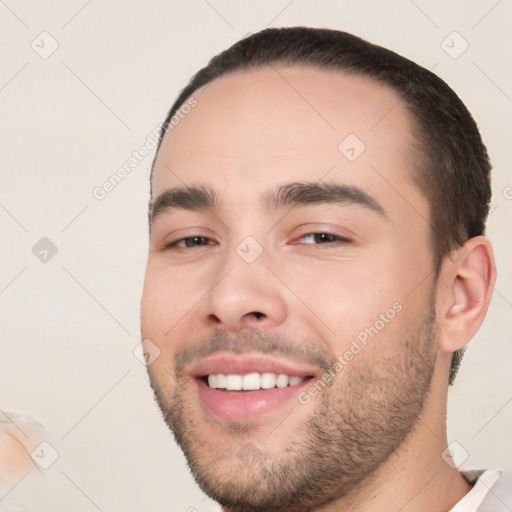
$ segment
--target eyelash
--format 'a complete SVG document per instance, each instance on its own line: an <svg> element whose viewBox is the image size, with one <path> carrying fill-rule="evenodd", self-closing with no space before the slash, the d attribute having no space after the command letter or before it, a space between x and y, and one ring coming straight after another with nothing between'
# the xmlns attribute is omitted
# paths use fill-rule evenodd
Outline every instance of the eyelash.
<svg viewBox="0 0 512 512"><path fill-rule="evenodd" d="M306 244L304 243L300 245L313 245L318 247L322 245L333 246L338 246L350 244L351 240L345 237L341 236L332 233L321 231L323 232L317 232L307 233L299 238L299 240L312 236L314 237L326 235L335 239L335 240L330 241L323 243ZM293 242L294 245L299 245L299 242Z"/></svg>
<svg viewBox="0 0 512 512"><path fill-rule="evenodd" d="M209 243L197 245L191 246L186 246L186 241L190 240L199 239L206 240L209 242L212 240L210 238L200 235L185 237L169 243L164 246L164 249L172 249L179 248L183 249L200 247L208 245L214 245ZM178 244L185 241L185 246L179 245Z"/></svg>
<svg viewBox="0 0 512 512"><path fill-rule="evenodd" d="M185 237L169 243L164 246L165 250L193 249L194 248L203 247L209 245L213 245L210 238L200 235L195 236ZM346 245L352 242L350 239L328 232L314 232L310 233L307 233L298 238L299 241L307 237L313 236L314 237L326 235L335 239L324 243L308 243L292 242L293 245L306 245L317 246L326 245L332 247ZM201 239L209 242L203 244L187 246L187 241L193 240L196 239ZM177 245L184 241L185 245Z"/></svg>

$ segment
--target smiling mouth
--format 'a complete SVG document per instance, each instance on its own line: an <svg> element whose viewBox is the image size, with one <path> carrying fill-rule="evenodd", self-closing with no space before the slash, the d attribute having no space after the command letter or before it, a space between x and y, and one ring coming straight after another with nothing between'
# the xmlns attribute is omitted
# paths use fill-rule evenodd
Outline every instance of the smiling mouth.
<svg viewBox="0 0 512 512"><path fill-rule="evenodd" d="M298 394L318 378L319 370L316 366L302 362L294 362L257 353L236 354L224 352L214 354L199 361L188 370L188 375L194 384L191 391L197 398L202 410L220 421L242 423L264 421L268 414L285 415L294 407L299 406Z"/></svg>
<svg viewBox="0 0 512 512"><path fill-rule="evenodd" d="M270 390L270 389L292 387L297 386L306 380L311 379L311 375L306 377L268 372L261 373L255 372L244 374L221 374L223 373L205 375L202 379L209 388L224 391L242 392L247 391Z"/></svg>

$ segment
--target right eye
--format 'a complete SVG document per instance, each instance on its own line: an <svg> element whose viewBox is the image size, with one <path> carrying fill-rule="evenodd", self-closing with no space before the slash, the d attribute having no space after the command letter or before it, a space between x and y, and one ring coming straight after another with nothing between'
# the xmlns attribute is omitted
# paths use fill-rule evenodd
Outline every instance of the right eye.
<svg viewBox="0 0 512 512"><path fill-rule="evenodd" d="M212 245L215 243L210 238L202 236L192 236L190 237L185 237L169 243L165 245L164 249L182 248L191 248L204 246L208 245Z"/></svg>

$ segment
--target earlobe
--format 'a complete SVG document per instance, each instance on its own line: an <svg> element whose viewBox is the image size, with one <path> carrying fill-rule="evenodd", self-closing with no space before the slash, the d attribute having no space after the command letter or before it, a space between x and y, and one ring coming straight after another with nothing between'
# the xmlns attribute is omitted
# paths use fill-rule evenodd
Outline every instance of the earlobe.
<svg viewBox="0 0 512 512"><path fill-rule="evenodd" d="M453 352L461 348L472 339L482 324L489 305L496 277L496 271L492 247L488 239L482 235L468 240L465 244L461 257L457 260L447 260L444 278L447 283L447 293L443 308L445 310L440 314L443 335L439 341L441 350L448 352Z"/></svg>

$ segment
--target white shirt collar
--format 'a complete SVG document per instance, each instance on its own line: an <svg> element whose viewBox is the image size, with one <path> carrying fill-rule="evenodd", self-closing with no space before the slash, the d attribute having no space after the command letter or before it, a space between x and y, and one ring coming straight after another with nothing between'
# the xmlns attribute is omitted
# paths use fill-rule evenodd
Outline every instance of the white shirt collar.
<svg viewBox="0 0 512 512"><path fill-rule="evenodd" d="M502 472L498 470L486 470L478 472L480 473L470 492L463 497L449 512L478 512L480 506L483 503L491 488L502 476ZM475 472L470 471L466 472L462 471L463 476L471 483L475 480Z"/></svg>

